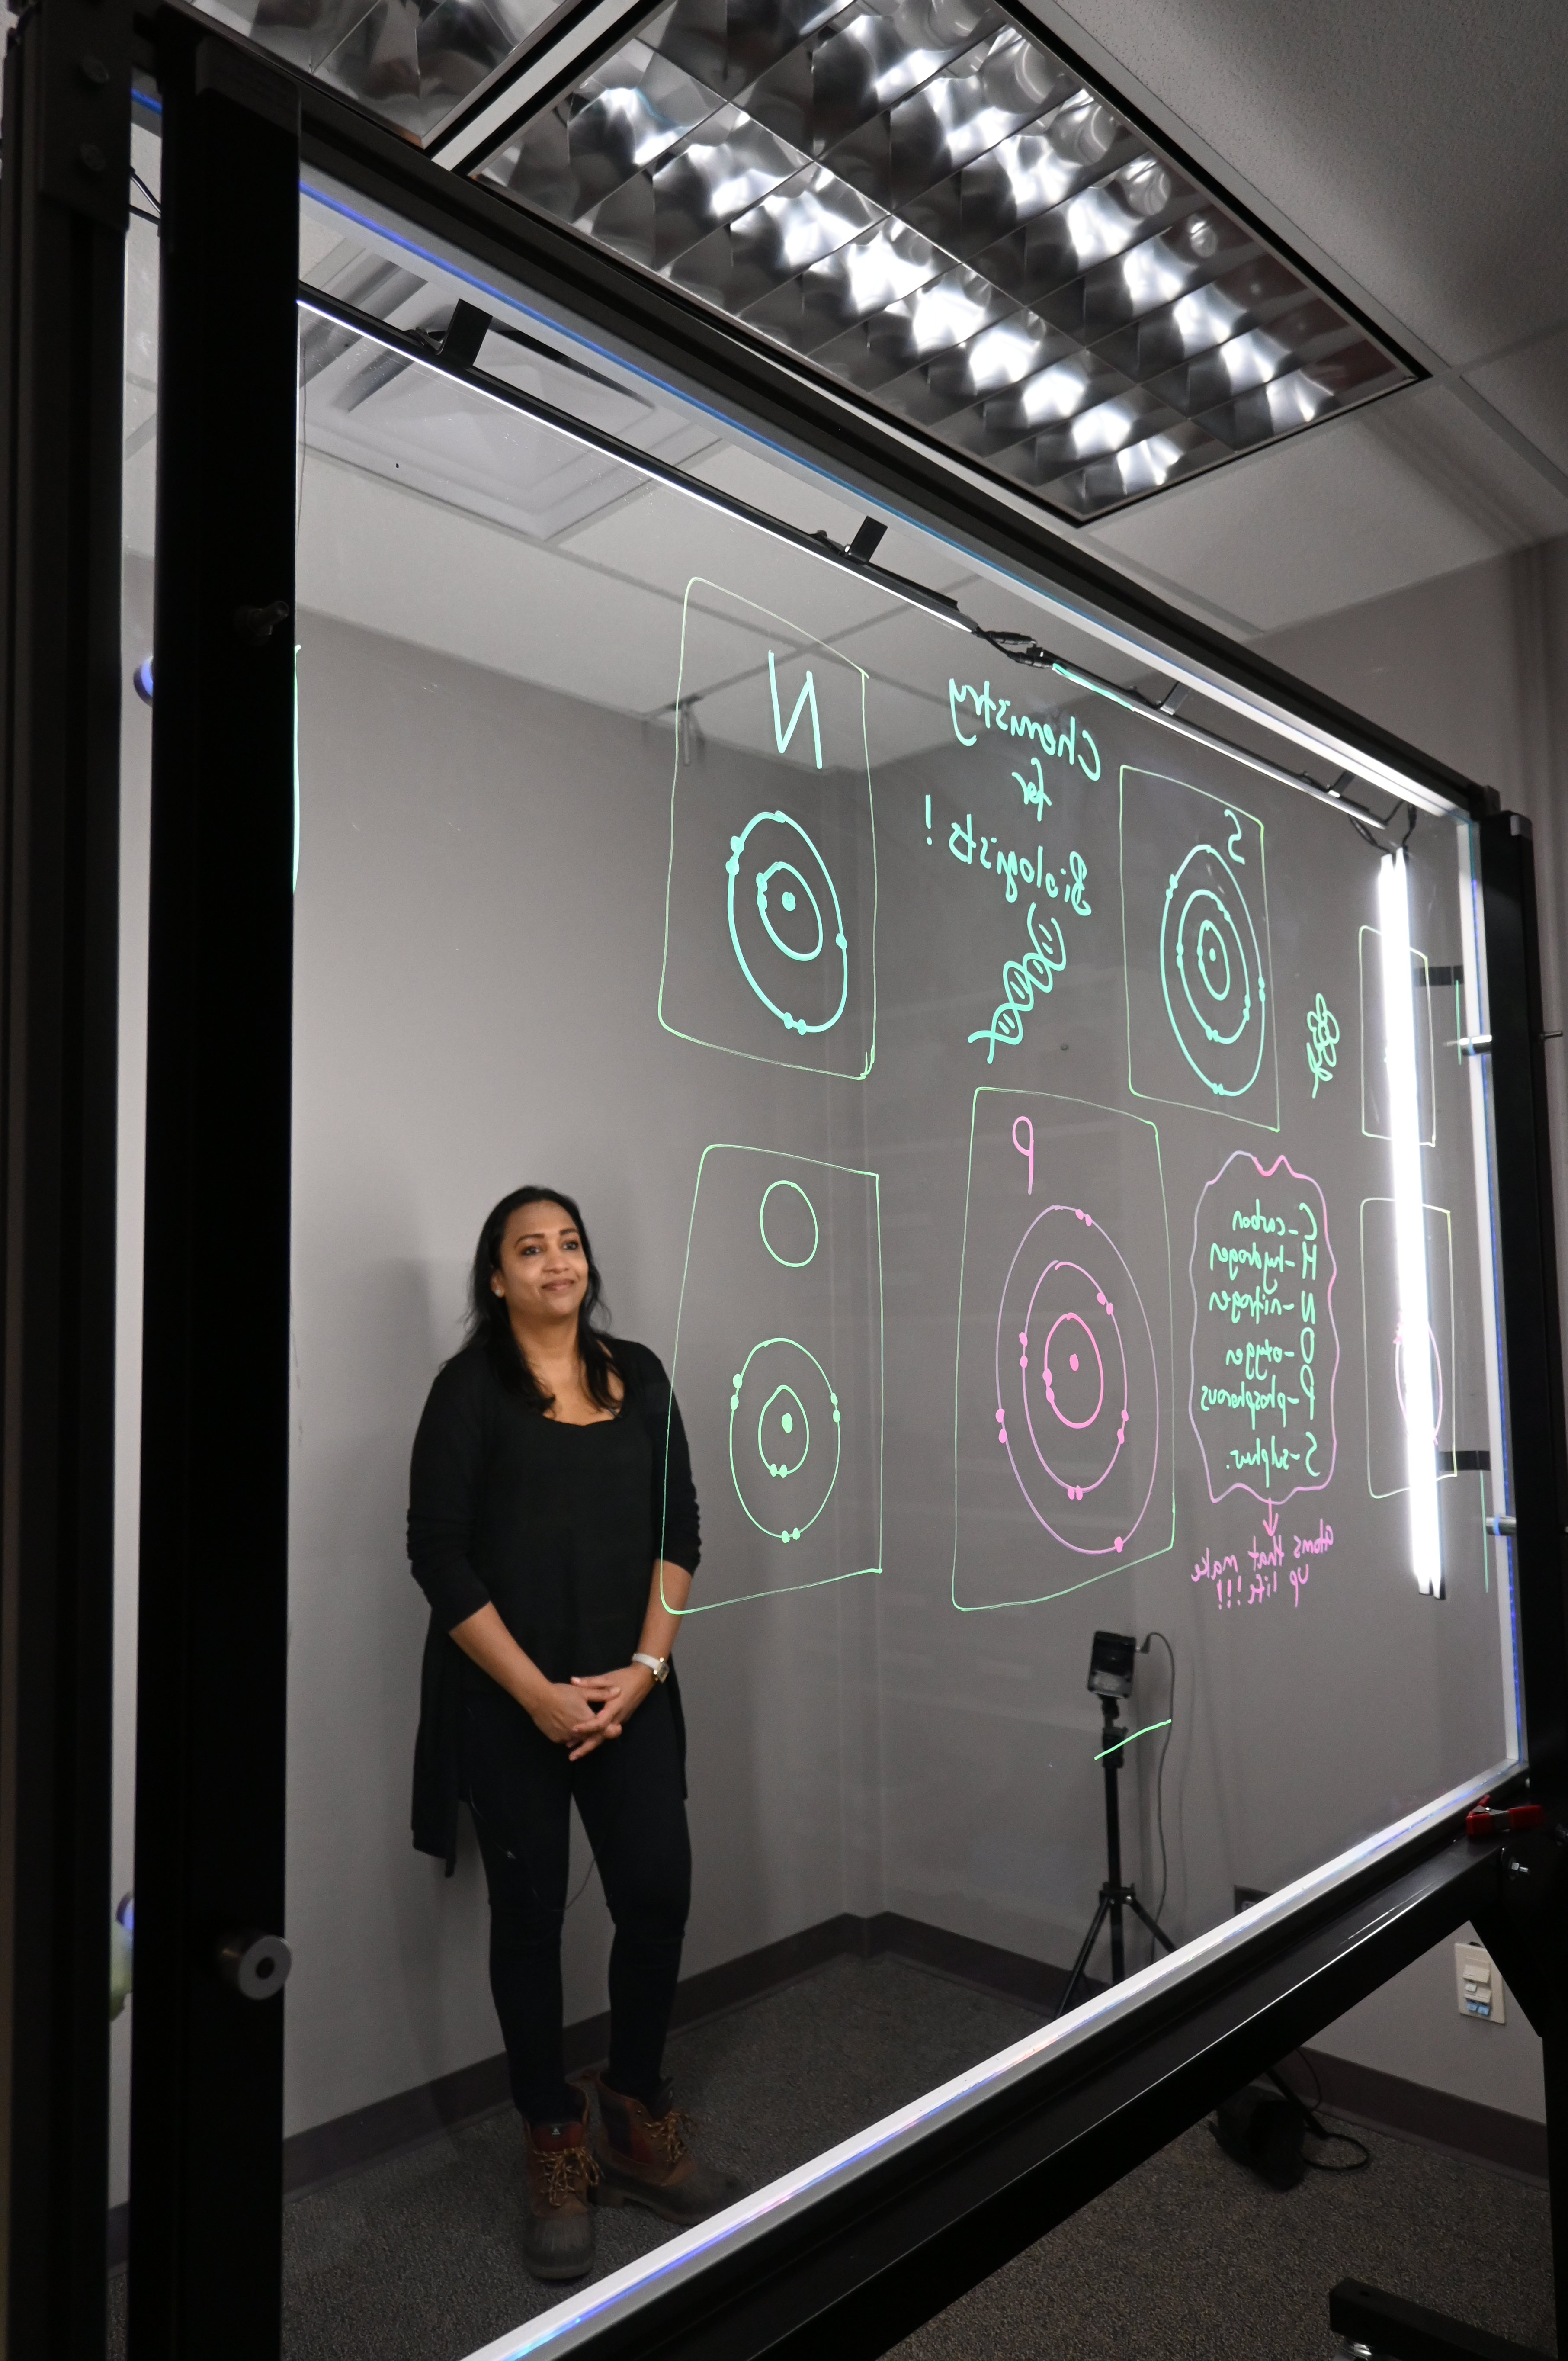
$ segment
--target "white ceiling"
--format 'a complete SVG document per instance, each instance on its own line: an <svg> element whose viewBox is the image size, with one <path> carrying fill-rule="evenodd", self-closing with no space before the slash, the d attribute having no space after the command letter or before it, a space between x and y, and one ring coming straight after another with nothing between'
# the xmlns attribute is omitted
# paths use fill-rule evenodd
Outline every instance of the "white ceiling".
<svg viewBox="0 0 1568 2361"><path fill-rule="evenodd" d="M880 583L848 574L759 530L471 390L327 327L320 312L306 330L297 585L300 607L673 728L677 696L698 703L704 734L735 737L734 689L749 683L751 723L765 711L769 636L787 612L808 638L829 633L835 649L875 681L882 760L945 741L950 734L948 672L983 678L997 658L955 649L951 630ZM492 288L485 296L502 329L484 341L481 368L678 467L684 475L796 530L848 543L868 503L828 471L720 424L711 407L655 391L644 372ZM421 257L400 233L344 215L332 191L319 188L302 205L302 271L324 300L379 303L394 327L442 327L470 288L436 254ZM1149 664L960 550L892 519L876 554L879 567L954 598L990 628L1043 636L1063 658L1126 682L1147 674ZM1012 683L1019 709L1085 704L1093 694L1025 674ZM701 585L765 584L779 613L745 621ZM716 613L700 678L689 671L682 613L687 603ZM527 349L507 341L508 322L532 339Z"/></svg>
<svg viewBox="0 0 1568 2361"><path fill-rule="evenodd" d="M1118 565L1242 638L1281 631L1568 533L1568 213L1562 94L1568 82L1568 5L1550 0L1301 0L1295 7L1220 0L1032 0L1042 24L1387 330L1431 372L1429 381L1163 493L1083 534ZM344 611L355 609L346 577L378 539L390 556L389 500L428 561L442 535L433 512L412 521L409 474L363 443L372 417L357 414L359 449L332 453L380 474L375 488L351 467L317 467L301 520L316 560L335 553ZM539 639L576 642L583 628L578 598L624 595L625 536L641 523L642 499L611 515L608 482L576 528L488 507L500 540L545 533L574 578ZM152 232L133 224L128 489L132 545L150 544ZM488 559L476 569L455 563L442 608L452 642L494 663L497 619ZM746 464L748 495L807 527L850 531L823 484L762 485L754 453ZM378 628L400 631L399 567L374 567ZM342 226L327 218L305 225L305 268L324 264ZM718 442L706 457L682 445L683 463L720 480L739 461ZM539 551L506 561L512 615ZM157 186L157 141L137 129L137 168ZM430 569L421 564L415 604L429 613ZM543 623L554 601L530 602Z"/></svg>
<svg viewBox="0 0 1568 2361"><path fill-rule="evenodd" d="M1429 368L1434 380L1235 463L1090 530L1088 537L1139 573L1239 631L1276 630L1568 531L1568 213L1563 91L1568 86L1568 7L1545 0L1306 0L1294 7L1244 0L1033 0L1039 19Z"/></svg>

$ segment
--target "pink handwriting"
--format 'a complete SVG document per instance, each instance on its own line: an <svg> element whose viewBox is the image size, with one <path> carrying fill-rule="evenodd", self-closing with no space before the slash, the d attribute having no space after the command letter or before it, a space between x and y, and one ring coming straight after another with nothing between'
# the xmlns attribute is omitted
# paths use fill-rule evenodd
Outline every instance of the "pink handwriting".
<svg viewBox="0 0 1568 2361"><path fill-rule="evenodd" d="M1281 1568L1288 1572L1294 1602L1299 1608L1301 1591L1310 1577L1310 1560L1325 1554L1333 1547L1333 1529L1321 1518L1315 1535L1292 1535L1293 1561L1287 1568L1285 1536L1276 1533L1261 1543L1255 1533L1244 1548L1252 1568L1250 1583L1240 1569L1238 1554L1205 1551L1192 1568L1192 1582L1211 1581L1216 1606L1223 1611L1234 1606L1261 1604L1278 1596Z"/></svg>

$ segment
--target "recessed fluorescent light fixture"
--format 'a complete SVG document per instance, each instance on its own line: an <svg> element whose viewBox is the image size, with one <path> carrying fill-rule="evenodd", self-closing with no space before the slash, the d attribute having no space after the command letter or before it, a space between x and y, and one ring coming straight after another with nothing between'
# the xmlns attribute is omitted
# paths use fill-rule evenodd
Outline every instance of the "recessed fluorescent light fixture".
<svg viewBox="0 0 1568 2361"><path fill-rule="evenodd" d="M299 71L308 73L422 144L526 46L556 11L556 0L197 0L203 13L232 29L241 30Z"/></svg>
<svg viewBox="0 0 1568 2361"><path fill-rule="evenodd" d="M673 0L521 128L486 108L494 151L479 162L473 139L454 134L452 158L525 207L659 278L896 421L1073 522L1087 522L1414 380L1416 371L1040 40L983 0Z"/></svg>

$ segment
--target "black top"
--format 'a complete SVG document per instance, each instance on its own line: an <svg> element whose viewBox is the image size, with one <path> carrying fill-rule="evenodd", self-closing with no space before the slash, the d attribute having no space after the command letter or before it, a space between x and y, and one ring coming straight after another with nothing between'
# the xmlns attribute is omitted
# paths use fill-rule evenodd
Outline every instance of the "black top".
<svg viewBox="0 0 1568 2361"><path fill-rule="evenodd" d="M512 1636L553 1682L627 1664L641 1633L653 1561L661 1556L695 1573L700 1554L698 1515L684 1427L664 1371L656 1356L640 1344L607 1339L626 1389L618 1416L582 1426L550 1420L502 1387L482 1342L468 1346L440 1370L432 1388L413 1445L407 1543L413 1573L431 1603L415 1757L413 1832L415 1847L453 1862L461 1779L460 1722L465 1656L447 1634L456 1625L492 1601Z"/></svg>

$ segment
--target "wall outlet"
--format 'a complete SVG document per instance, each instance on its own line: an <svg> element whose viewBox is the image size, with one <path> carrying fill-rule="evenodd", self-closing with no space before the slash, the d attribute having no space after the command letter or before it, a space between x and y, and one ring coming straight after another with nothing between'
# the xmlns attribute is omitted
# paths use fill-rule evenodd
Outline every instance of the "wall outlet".
<svg viewBox="0 0 1568 2361"><path fill-rule="evenodd" d="M1458 1941L1454 1946L1457 1999L1460 2014L1499 2025L1506 2022L1505 1997L1501 1980L1491 1959L1481 1945Z"/></svg>

